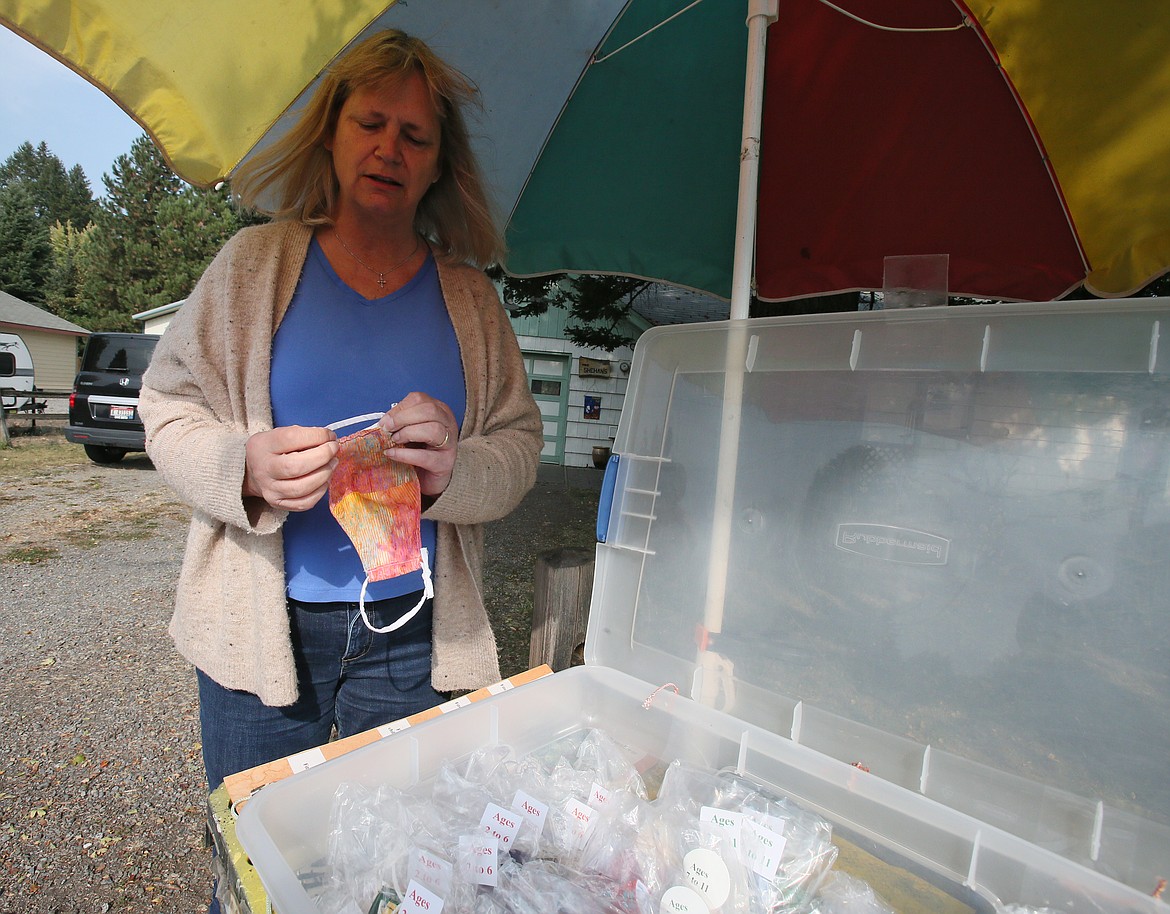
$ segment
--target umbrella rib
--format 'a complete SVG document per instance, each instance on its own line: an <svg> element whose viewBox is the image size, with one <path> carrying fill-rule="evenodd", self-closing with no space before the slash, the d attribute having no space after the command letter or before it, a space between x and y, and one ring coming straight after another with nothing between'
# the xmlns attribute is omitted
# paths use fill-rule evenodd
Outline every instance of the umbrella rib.
<svg viewBox="0 0 1170 914"><path fill-rule="evenodd" d="M926 33L956 31L970 26L967 16L958 25L948 26L914 28L916 27L896 27L883 25L864 18L841 7L827 0L817 0L822 4L859 23L878 30L902 33ZM620 53L678 17L700 4L704 0L694 0L691 3L607 54L594 58L593 63L599 64Z"/></svg>
<svg viewBox="0 0 1170 914"><path fill-rule="evenodd" d="M683 14L700 4L704 0L694 0L690 4L648 29L614 50L600 57L595 57L592 63L597 64L605 61L623 51Z"/></svg>
<svg viewBox="0 0 1170 914"><path fill-rule="evenodd" d="M966 15L961 23L953 26L927 27L900 27L888 26L868 20L837 5L829 0L817 0L823 5L863 25L882 31L902 33L926 33L956 31L969 27L970 23Z"/></svg>

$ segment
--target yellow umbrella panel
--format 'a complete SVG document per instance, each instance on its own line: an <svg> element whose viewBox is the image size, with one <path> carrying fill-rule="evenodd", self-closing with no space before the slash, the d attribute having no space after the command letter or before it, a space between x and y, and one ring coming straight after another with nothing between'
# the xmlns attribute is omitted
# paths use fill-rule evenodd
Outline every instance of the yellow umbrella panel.
<svg viewBox="0 0 1170 914"><path fill-rule="evenodd" d="M387 0L354 0L292 3L287 0L202 0L198 3L160 3L153 0L120 0L116 3L81 3L64 0L1 0L0 17L19 34L63 62L104 91L146 130L176 172L193 184L211 185L226 176L333 57L388 6Z"/></svg>

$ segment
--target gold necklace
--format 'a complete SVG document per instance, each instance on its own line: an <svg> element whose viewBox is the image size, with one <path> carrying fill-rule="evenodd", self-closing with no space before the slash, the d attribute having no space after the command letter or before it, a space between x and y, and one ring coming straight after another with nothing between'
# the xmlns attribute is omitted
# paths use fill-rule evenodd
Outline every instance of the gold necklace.
<svg viewBox="0 0 1170 914"><path fill-rule="evenodd" d="M368 271L377 275L377 282L380 288L384 288L386 284L385 275L393 272L413 258L417 252L420 242L416 233L414 247L408 256L384 272L371 268L353 252L334 227L334 235L345 251L360 265Z"/></svg>

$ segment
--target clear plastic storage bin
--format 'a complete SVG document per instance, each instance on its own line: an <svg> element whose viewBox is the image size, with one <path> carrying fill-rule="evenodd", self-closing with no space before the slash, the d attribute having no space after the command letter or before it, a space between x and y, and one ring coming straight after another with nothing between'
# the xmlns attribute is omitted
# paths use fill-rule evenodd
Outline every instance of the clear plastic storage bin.
<svg viewBox="0 0 1170 914"><path fill-rule="evenodd" d="M327 853L330 805L341 782L406 786L426 781L441 762L499 742L527 752L594 726L647 756L736 771L828 818L837 830L895 866L918 872L976 911L1023 904L1079 914L1170 911L1154 894L1170 870L1170 490L1170 301L1149 299L907 310L656 328L639 340L604 496L585 664L460 709L264 789L242 810L238 833L280 914L309 913Z"/></svg>

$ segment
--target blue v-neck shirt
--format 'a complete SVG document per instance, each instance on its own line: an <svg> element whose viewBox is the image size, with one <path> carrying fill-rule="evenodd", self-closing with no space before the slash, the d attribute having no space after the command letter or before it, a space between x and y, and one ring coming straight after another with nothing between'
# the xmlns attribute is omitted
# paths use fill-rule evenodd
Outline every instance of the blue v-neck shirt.
<svg viewBox="0 0 1170 914"><path fill-rule="evenodd" d="M457 340L442 295L436 265L431 255L407 285L384 297L369 301L342 283L314 238L296 290L273 341L270 389L275 426L297 425L319 427L354 416L385 411L412 391L422 392L446 403L461 423L466 407L465 381ZM359 557L344 530L331 515L326 495L308 512L291 512L283 528L288 596L306 602L356 602L365 574ZM373 601L421 590L421 572L369 585L366 600ZM434 563L435 523L421 522L422 543ZM342 437L371 423L367 422L337 431Z"/></svg>

